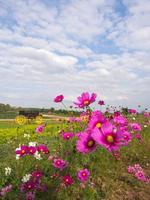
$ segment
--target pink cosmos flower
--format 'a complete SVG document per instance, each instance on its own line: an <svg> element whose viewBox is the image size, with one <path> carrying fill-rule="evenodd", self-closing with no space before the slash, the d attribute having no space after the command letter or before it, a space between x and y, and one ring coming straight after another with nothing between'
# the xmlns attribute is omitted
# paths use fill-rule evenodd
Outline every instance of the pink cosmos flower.
<svg viewBox="0 0 150 200"><path fill-rule="evenodd" d="M67 186L68 186L72 185L74 181L73 180L71 176L67 175L66 175L62 177L63 183Z"/></svg>
<svg viewBox="0 0 150 200"><path fill-rule="evenodd" d="M134 109L128 109L128 112L131 114L136 114L138 112Z"/></svg>
<svg viewBox="0 0 150 200"><path fill-rule="evenodd" d="M107 121L105 117L103 116L101 112L97 110L98 111L94 111L91 116L88 126L89 129L94 129L96 127L100 129L103 123L105 123Z"/></svg>
<svg viewBox="0 0 150 200"><path fill-rule="evenodd" d="M63 102L61 101L65 98L64 97L63 95L59 95L54 98L54 102L56 103Z"/></svg>
<svg viewBox="0 0 150 200"><path fill-rule="evenodd" d="M38 133L42 133L44 131L44 127L46 126L43 125L39 125L36 129L37 134Z"/></svg>
<svg viewBox="0 0 150 200"><path fill-rule="evenodd" d="M121 115L117 116L114 116L114 122L122 126L125 126L127 123L127 119Z"/></svg>
<svg viewBox="0 0 150 200"><path fill-rule="evenodd" d="M123 131L122 134L122 140L123 144L122 142L123 145L128 145L128 144L132 139L132 135L127 131Z"/></svg>
<svg viewBox="0 0 150 200"><path fill-rule="evenodd" d="M76 147L77 151L81 152L82 153L89 153L95 150L96 148L96 143L92 136L88 133L88 131L87 131L83 133L82 133L79 138L79 140L77 140Z"/></svg>
<svg viewBox="0 0 150 200"><path fill-rule="evenodd" d="M115 118L116 117L121 115L120 111L115 111L114 114Z"/></svg>
<svg viewBox="0 0 150 200"><path fill-rule="evenodd" d="M28 154L28 146L24 145L20 146L22 147L16 149L16 155L20 156L21 157Z"/></svg>
<svg viewBox="0 0 150 200"><path fill-rule="evenodd" d="M130 125L133 131L141 131L142 130L140 124L136 123L130 123Z"/></svg>
<svg viewBox="0 0 150 200"><path fill-rule="evenodd" d="M43 175L44 174L40 171L35 171L33 172L32 173L32 177L36 179L37 180L39 180Z"/></svg>
<svg viewBox="0 0 150 200"><path fill-rule="evenodd" d="M103 100L99 100L98 103L100 105L105 105L104 101Z"/></svg>
<svg viewBox="0 0 150 200"><path fill-rule="evenodd" d="M128 167L128 171L129 173L134 175L137 179L143 182L149 183L149 178L145 176L144 170L142 168L139 164L135 164L134 166L130 166Z"/></svg>
<svg viewBox="0 0 150 200"><path fill-rule="evenodd" d="M35 193L33 192L27 192L26 195L26 200L35 200Z"/></svg>
<svg viewBox="0 0 150 200"><path fill-rule="evenodd" d="M78 171L77 176L79 181L80 180L82 182L83 182L87 181L90 175L90 172L86 169L81 169L83 170Z"/></svg>
<svg viewBox="0 0 150 200"><path fill-rule="evenodd" d="M41 144L37 146L37 150L40 152L45 153L43 154L48 154L49 152L49 151L46 145L42 144Z"/></svg>
<svg viewBox="0 0 150 200"><path fill-rule="evenodd" d="M128 172L128 173L132 174L136 171L135 170L133 166L128 166L128 170L127 168Z"/></svg>
<svg viewBox="0 0 150 200"><path fill-rule="evenodd" d="M28 149L29 154L34 155L37 150L38 149L34 146L29 146Z"/></svg>
<svg viewBox="0 0 150 200"><path fill-rule="evenodd" d="M145 176L144 171L138 171L135 173L135 177L139 180L142 181L146 181L146 177Z"/></svg>
<svg viewBox="0 0 150 200"><path fill-rule="evenodd" d="M21 192L23 192L32 191L36 189L36 183L34 181L30 180L26 182L21 184Z"/></svg>
<svg viewBox="0 0 150 200"><path fill-rule="evenodd" d="M102 125L101 130L100 130L97 128L95 128L92 134L92 136L96 142L102 146L107 149L107 150L112 152L113 151L118 150L121 145L122 136L122 132L117 130L118 129L114 129L114 126L109 122L107 122Z"/></svg>
<svg viewBox="0 0 150 200"><path fill-rule="evenodd" d="M148 112L144 112L144 117L148 117L146 118L150 117L150 113Z"/></svg>
<svg viewBox="0 0 150 200"><path fill-rule="evenodd" d="M142 141L142 137L140 133L136 133L138 134L135 134L135 138L139 140L141 142Z"/></svg>
<svg viewBox="0 0 150 200"><path fill-rule="evenodd" d="M67 162L61 159L54 159L53 164L54 167L59 169L62 170L67 167Z"/></svg>
<svg viewBox="0 0 150 200"><path fill-rule="evenodd" d="M90 97L90 94L87 92L83 93L82 92L81 96L77 97L78 101L79 102L75 102L73 103L79 107L79 108L83 108L90 105L91 103L95 102L96 98L97 95L94 93L93 92Z"/></svg>
<svg viewBox="0 0 150 200"><path fill-rule="evenodd" d="M64 132L63 131L62 136L64 140L68 140L74 137L74 134L70 132Z"/></svg>
<svg viewBox="0 0 150 200"><path fill-rule="evenodd" d="M4 197L4 196L12 190L12 185L10 184L4 187L0 190L0 196Z"/></svg>

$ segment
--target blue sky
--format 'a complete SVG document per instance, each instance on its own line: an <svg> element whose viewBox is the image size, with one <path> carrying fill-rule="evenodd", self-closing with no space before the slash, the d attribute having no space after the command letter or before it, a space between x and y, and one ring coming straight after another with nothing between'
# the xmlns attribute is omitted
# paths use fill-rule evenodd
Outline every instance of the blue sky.
<svg viewBox="0 0 150 200"><path fill-rule="evenodd" d="M144 107L149 107L150 99L149 85L150 81L150 0L106 0L14 0L0 0L0 95L0 102L7 103L17 106L21 106L48 107L55 106L51 99L58 94L64 94L66 102L69 105L79 95L84 91L95 92L98 94L98 99L103 99L108 104L136 107L140 104Z"/></svg>

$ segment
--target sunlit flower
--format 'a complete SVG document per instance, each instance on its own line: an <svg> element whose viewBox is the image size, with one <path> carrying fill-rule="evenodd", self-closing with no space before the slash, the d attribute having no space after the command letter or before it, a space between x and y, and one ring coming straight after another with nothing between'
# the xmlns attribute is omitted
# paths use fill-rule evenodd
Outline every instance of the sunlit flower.
<svg viewBox="0 0 150 200"><path fill-rule="evenodd" d="M88 124L88 128L93 129L96 127L100 129L102 125L102 124L106 122L106 119L103 115L99 110L97 110L93 112L91 116L90 120Z"/></svg>
<svg viewBox="0 0 150 200"><path fill-rule="evenodd" d="M92 135L96 142L105 148L109 151L111 151L118 150L121 145L122 134L121 131L115 130L114 132L114 128L112 124L108 122L106 122L106 123L102 125L101 130L100 130L97 128L95 128L92 134Z"/></svg>
<svg viewBox="0 0 150 200"><path fill-rule="evenodd" d="M78 171L77 176L79 181L80 180L82 182L83 182L87 181L90 175L90 174L89 170L85 169L81 169L83 170Z"/></svg>
<svg viewBox="0 0 150 200"><path fill-rule="evenodd" d="M90 105L91 103L95 102L96 98L97 95L94 93L93 92L90 97L90 94L87 92L83 93L82 92L81 96L77 97L78 101L79 102L75 102L73 103L79 107L79 108L83 108Z"/></svg>

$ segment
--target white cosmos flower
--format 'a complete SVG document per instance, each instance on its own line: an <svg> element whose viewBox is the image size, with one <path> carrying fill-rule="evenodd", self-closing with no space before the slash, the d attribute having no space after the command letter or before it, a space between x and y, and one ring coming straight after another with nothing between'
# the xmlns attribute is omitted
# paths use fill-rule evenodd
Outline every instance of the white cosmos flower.
<svg viewBox="0 0 150 200"><path fill-rule="evenodd" d="M37 160L41 160L42 159L41 154L37 153L39 152L37 150L34 155L34 156Z"/></svg>
<svg viewBox="0 0 150 200"><path fill-rule="evenodd" d="M29 146L36 146L38 144L35 142L29 142Z"/></svg>
<svg viewBox="0 0 150 200"><path fill-rule="evenodd" d="M31 174L27 174L22 178L22 182L24 182L24 183L30 180L31 176Z"/></svg>
<svg viewBox="0 0 150 200"><path fill-rule="evenodd" d="M9 167L5 167L5 174L6 176L11 174L12 169Z"/></svg>

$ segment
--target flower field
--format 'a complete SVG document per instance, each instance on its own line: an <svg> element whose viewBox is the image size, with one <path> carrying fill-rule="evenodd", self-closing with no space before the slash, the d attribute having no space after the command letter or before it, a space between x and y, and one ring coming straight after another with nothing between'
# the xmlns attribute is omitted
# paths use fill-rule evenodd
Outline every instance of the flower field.
<svg viewBox="0 0 150 200"><path fill-rule="evenodd" d="M103 100L98 100L99 109L92 109L92 103L96 101L96 94L82 93L74 103L74 106L81 110L81 114L78 118L73 116L65 120L57 122L46 120L39 124L25 122L21 119L18 123L13 121L7 122L0 122L0 198L10 200L30 200L34 199L53 200L117 200L146 200L150 199L150 121L150 116L148 112L141 114L134 109L129 109L128 113L124 114L114 109L113 112L108 110L104 113L101 112L101 106L106 106ZM64 99L63 94L54 98L54 103L63 103Z"/></svg>

